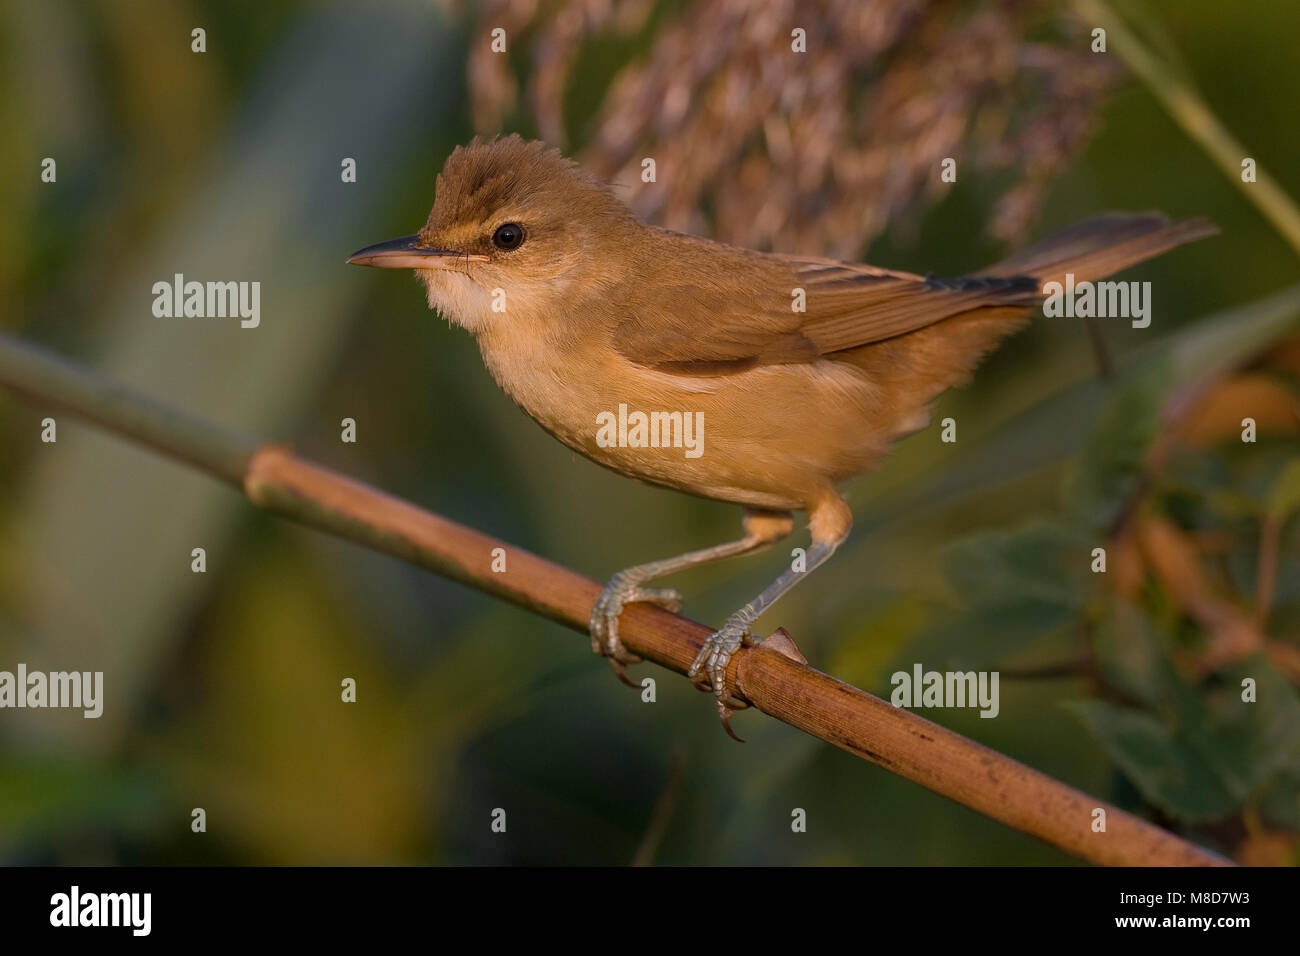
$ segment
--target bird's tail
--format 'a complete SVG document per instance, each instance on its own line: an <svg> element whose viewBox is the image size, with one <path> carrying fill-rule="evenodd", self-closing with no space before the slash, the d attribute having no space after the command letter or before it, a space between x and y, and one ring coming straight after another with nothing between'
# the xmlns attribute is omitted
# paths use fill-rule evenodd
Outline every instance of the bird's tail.
<svg viewBox="0 0 1300 956"><path fill-rule="evenodd" d="M1090 219L1057 234L982 271L977 275L1002 277L1031 276L1043 283L1063 280L1067 273L1073 274L1075 282L1094 281L1156 256L1185 243L1217 234L1218 228L1206 219L1196 218L1173 223L1161 213L1122 214L1117 212Z"/></svg>
<svg viewBox="0 0 1300 956"><path fill-rule="evenodd" d="M852 360L880 382L885 394L900 396L895 412L897 437L915 430L928 420L925 410L931 400L946 389L965 382L982 356L1007 336L1026 324L1044 299L1043 284L1066 281L1065 276L1072 273L1075 283L1097 280L1158 255L1184 243L1215 234L1218 228L1203 218L1174 223L1160 213L1110 214L1085 221L963 280L975 282L989 278L1010 279L1032 277L1018 294L997 304L975 308L903 336L854 351Z"/></svg>

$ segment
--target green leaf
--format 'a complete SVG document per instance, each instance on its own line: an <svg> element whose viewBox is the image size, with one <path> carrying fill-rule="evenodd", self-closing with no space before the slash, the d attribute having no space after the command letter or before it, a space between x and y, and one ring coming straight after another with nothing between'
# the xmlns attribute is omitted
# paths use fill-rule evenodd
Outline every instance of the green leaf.
<svg viewBox="0 0 1300 956"><path fill-rule="evenodd" d="M1099 701L1074 701L1064 705L1079 717L1146 799L1172 815L1190 823L1216 820L1235 810L1237 801L1225 788L1212 768L1169 727L1148 713Z"/></svg>
<svg viewBox="0 0 1300 956"><path fill-rule="evenodd" d="M895 661L895 667L920 660L928 668L946 670L993 669L1008 657L1034 642L1054 635L1075 618L1076 611L1060 604L1029 600L999 605L995 604L967 608L941 615L939 620L924 631Z"/></svg>
<svg viewBox="0 0 1300 956"><path fill-rule="evenodd" d="M1136 493L1142 477L1148 449L1161 432L1161 412L1172 378L1169 364L1161 362L1121 385L1105 406L1085 441L1078 460L1066 483L1065 495L1068 506L1088 526L1099 529L1111 528L1123 509Z"/></svg>
<svg viewBox="0 0 1300 956"><path fill-rule="evenodd" d="M1260 796L1257 803L1266 823L1289 829L1300 830L1300 768L1283 774Z"/></svg>
<svg viewBox="0 0 1300 956"><path fill-rule="evenodd" d="M1008 531L996 530L969 536L944 549L939 562L948 581L963 603L973 607L996 607L1036 602L1073 609L1082 606L1083 596L1080 580L1089 565L1090 553L1077 534L1059 523L1037 520Z"/></svg>
<svg viewBox="0 0 1300 956"><path fill-rule="evenodd" d="M1083 579L1091 556L1077 533L1059 524L1037 519L1009 531L997 530L967 536L942 551L938 563L955 598L954 606L931 623L898 659L923 660L927 666L967 669L992 667L1035 640L1054 635L1078 616L1088 591Z"/></svg>
<svg viewBox="0 0 1300 956"><path fill-rule="evenodd" d="M1214 769L1227 789L1245 803L1280 773L1300 766L1300 704L1295 689L1259 654L1221 675L1221 679L1208 689L1198 690L1184 685L1179 717L1185 726L1184 735ZM1242 701L1242 680L1252 678L1256 685L1256 701Z"/></svg>
<svg viewBox="0 0 1300 956"><path fill-rule="evenodd" d="M1293 285L1262 298L1221 311L1152 344L1143 354L1170 356L1178 381L1205 380L1215 377L1239 365L1297 327L1300 316L1300 285Z"/></svg>
<svg viewBox="0 0 1300 956"><path fill-rule="evenodd" d="M1152 707L1167 695L1174 673L1157 627L1141 608L1119 598L1111 603L1104 618L1098 622L1093 634L1092 645L1100 675L1104 682L1126 696Z"/></svg>
<svg viewBox="0 0 1300 956"><path fill-rule="evenodd" d="M1237 811L1300 768L1300 702L1293 687L1260 656L1255 656L1205 688L1191 686L1170 670L1158 682L1164 685L1161 716L1100 701L1071 702L1065 706L1076 713L1146 799L1170 814L1191 823L1215 819ZM1242 680L1248 676L1256 682L1257 700L1250 702L1242 700Z"/></svg>

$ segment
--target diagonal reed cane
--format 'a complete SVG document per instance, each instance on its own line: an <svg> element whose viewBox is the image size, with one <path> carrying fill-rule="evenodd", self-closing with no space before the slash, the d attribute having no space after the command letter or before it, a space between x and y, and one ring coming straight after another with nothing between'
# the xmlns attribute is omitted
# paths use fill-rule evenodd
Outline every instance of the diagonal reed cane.
<svg viewBox="0 0 1300 956"><path fill-rule="evenodd" d="M283 445L265 444L147 399L89 370L8 335L0 334L0 385L47 406L58 407L163 454L199 468L241 489L252 504L392 555L552 619L584 634L601 585L572 571L298 457ZM1227 865L1226 860L1118 808L1087 795L984 746L809 667L785 632L779 631L765 642L735 655L728 673L740 698L766 714L1087 861L1112 865ZM712 629L648 604L633 604L623 614L619 633L630 651L683 675ZM507 548L511 574L492 574L493 550ZM1106 813L1106 831L1093 832L1094 811L1100 808Z"/></svg>

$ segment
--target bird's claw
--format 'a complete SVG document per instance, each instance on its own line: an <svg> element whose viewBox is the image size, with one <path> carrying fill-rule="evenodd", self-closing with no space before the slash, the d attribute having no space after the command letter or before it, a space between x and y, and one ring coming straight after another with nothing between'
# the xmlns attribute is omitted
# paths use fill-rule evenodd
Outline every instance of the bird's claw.
<svg viewBox="0 0 1300 956"><path fill-rule="evenodd" d="M743 615L737 614L729 617L721 629L710 636L704 643L686 675L700 686L702 678L707 675L708 683L714 694L720 719L726 732L737 741L741 740L731 729L729 721L734 711L749 706L733 697L727 683L726 672L731 658L738 649L756 644L751 631L752 621Z"/></svg>
<svg viewBox="0 0 1300 956"><path fill-rule="evenodd" d="M674 613L681 611L682 601L681 594L674 589L660 588L644 588L621 573L613 576L602 591L592 610L589 626L593 652L608 658L616 675L625 685L640 688L626 675L626 666L642 662L642 658L627 651L618 635L619 619L626 603L643 602L652 603Z"/></svg>

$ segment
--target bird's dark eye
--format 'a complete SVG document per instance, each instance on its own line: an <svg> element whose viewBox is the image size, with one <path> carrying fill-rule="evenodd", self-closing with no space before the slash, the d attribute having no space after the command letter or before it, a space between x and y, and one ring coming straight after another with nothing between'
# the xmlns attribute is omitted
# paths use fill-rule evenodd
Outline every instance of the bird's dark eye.
<svg viewBox="0 0 1300 956"><path fill-rule="evenodd" d="M524 239L524 229L516 223L507 223L500 226L495 232L492 239L495 246L503 250L512 250L521 245Z"/></svg>

